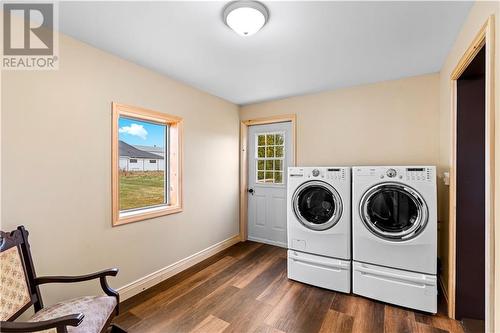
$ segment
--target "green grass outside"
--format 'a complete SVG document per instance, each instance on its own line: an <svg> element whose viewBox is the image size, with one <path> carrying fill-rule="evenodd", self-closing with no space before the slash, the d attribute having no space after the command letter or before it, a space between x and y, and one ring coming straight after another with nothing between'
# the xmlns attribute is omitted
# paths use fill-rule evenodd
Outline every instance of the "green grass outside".
<svg viewBox="0 0 500 333"><path fill-rule="evenodd" d="M120 203L120 210L124 210L149 206L163 204L165 200L164 195L164 173L162 172L151 171L145 172L129 172L120 171L119 178L119 187L120 195L119 199Z"/></svg>

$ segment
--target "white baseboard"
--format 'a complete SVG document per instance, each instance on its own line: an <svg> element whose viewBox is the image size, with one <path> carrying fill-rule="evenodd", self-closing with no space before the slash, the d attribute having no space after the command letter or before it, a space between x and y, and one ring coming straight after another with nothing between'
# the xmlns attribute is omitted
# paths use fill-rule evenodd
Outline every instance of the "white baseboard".
<svg viewBox="0 0 500 333"><path fill-rule="evenodd" d="M280 247L285 248L287 248L287 244L285 243L274 241L258 238L256 237L248 236L247 239L253 241L263 243Z"/></svg>
<svg viewBox="0 0 500 333"><path fill-rule="evenodd" d="M120 295L120 302L134 296L147 289L173 276L206 259L239 242L241 237L238 234L213 245L192 255L178 261L159 270L145 276L117 289Z"/></svg>

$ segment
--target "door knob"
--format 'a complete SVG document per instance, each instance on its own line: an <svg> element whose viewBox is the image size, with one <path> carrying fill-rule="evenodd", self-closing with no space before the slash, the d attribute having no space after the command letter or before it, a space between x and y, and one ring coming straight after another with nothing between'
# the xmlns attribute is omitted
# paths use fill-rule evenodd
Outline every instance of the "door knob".
<svg viewBox="0 0 500 333"><path fill-rule="evenodd" d="M252 195L254 194L254 189L250 188L249 190L248 188L248 192Z"/></svg>

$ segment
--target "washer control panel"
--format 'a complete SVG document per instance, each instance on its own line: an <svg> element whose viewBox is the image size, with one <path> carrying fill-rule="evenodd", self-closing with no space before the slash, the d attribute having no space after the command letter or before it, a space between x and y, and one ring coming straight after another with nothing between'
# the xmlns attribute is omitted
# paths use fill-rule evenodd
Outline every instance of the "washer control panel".
<svg viewBox="0 0 500 333"><path fill-rule="evenodd" d="M317 167L319 168L311 167L293 167L289 169L289 177L292 178L300 177L298 178L317 179L323 179L330 180L345 181L347 178L346 170L349 168L338 167L340 168L332 167Z"/></svg>
<svg viewBox="0 0 500 333"><path fill-rule="evenodd" d="M346 169L344 168L327 168L326 171L326 177L327 179L338 180L345 180L346 178Z"/></svg>

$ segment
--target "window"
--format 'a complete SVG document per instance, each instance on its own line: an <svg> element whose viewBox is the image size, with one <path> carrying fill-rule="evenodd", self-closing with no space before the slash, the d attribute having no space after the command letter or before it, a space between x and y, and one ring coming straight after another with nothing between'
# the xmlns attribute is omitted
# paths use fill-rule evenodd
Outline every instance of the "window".
<svg viewBox="0 0 500 333"><path fill-rule="evenodd" d="M256 169L257 175L256 179L258 183L266 183L283 184L284 146L284 132L276 132L274 133L260 133L256 134L256 161L257 165Z"/></svg>
<svg viewBox="0 0 500 333"><path fill-rule="evenodd" d="M113 226L139 221L182 211L181 147L182 139L182 118L113 102L113 112L112 175Z"/></svg>

